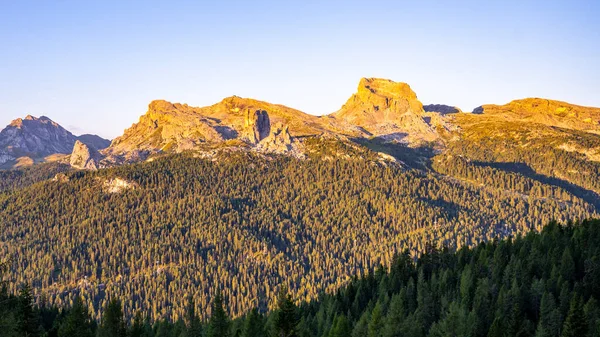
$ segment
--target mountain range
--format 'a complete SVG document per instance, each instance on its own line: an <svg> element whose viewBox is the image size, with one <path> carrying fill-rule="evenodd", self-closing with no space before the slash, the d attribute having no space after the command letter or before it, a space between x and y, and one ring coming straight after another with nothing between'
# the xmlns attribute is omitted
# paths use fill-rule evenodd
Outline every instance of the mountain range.
<svg viewBox="0 0 600 337"><path fill-rule="evenodd" d="M379 143L400 145L410 148L429 148L438 153L451 153L451 149L464 142L479 143L489 136L498 139L510 139L513 146L527 147L552 139L555 148L584 155L588 159L594 161L600 158L600 149L594 142L600 131L600 110L547 99L531 98L513 101L505 105L482 105L470 113L463 113L459 108L439 104L423 105L408 84L373 78L362 78L356 91L338 111L325 116L314 116L289 107L236 96L229 97L211 106L198 108L183 104L157 100L151 102L146 113L120 136L111 142L94 135L75 136L47 117L36 118L31 116L11 122L0 134L0 163L4 168L21 166L44 161L57 161L70 162L73 167L93 169L144 160L155 155L193 150L210 153L219 148L250 151L284 153L301 158L306 155L306 140L310 138L328 139L365 144ZM586 140L591 140L593 147Z"/></svg>
<svg viewBox="0 0 600 337"><path fill-rule="evenodd" d="M423 105L407 84L382 79L362 78L356 91L337 112L318 117L281 105L233 96L202 109L160 100L150 102L147 112L120 136L110 142L91 135L75 136L46 117L15 120L0 135L5 166L20 168L0 171L0 252L14 258L15 284L28 281L54 305L69 303L78 294L86 298L96 319L111 296L133 299L124 309L129 317L137 310L146 311L152 320L184 316L186 295L194 294L203 313L209 313L211 297L221 288L235 317L258 305L263 311L274 306L273 290L285 283L295 298L311 302L324 291L331 293L350 282L352 275L364 276L380 265L389 267L395 255L407 249L413 259L429 251L432 245L455 249L538 229L552 220L562 222L597 217L600 213L600 109L532 97L500 105L483 105L469 112L444 104Z"/></svg>

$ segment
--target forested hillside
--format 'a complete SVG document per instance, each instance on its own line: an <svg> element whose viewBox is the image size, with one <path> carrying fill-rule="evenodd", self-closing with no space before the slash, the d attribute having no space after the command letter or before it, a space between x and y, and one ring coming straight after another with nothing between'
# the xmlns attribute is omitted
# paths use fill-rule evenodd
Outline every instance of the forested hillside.
<svg viewBox="0 0 600 337"><path fill-rule="evenodd" d="M482 243L473 248L464 247L455 252L430 248L415 262L408 252L396 255L388 268L379 267L360 278L353 278L349 284L330 294L322 294L317 300L296 305L284 286L279 292L274 310L264 313L254 308L242 317L232 320L226 309L231 305L217 292L211 304L211 317L202 320L194 297L189 296L182 317L176 320L159 320L153 323L148 320L148 310L138 311L130 322L124 319L123 302L126 308L137 293L128 294L122 302L115 297L107 304L99 324L90 317L88 306L78 297L64 307L51 307L44 302L36 308L28 285L24 285L17 296L8 294L5 289L0 295L0 330L6 337L27 336L93 336L97 332L98 336L163 337L237 336L252 337L275 336L371 337L408 336L531 336L594 337L600 334L600 226L600 220L590 220L564 226L552 222L539 233L532 232L510 239Z"/></svg>
<svg viewBox="0 0 600 337"><path fill-rule="evenodd" d="M575 192L516 174L493 172L493 184L475 179L457 179L427 171L407 170L398 165L353 156L343 160L316 153L305 160L282 156L225 151L207 159L195 158L193 153L169 156L142 163L89 172L79 171L69 172L57 179L37 183L0 194L0 256L11 258L10 291L14 293L22 282L30 284L38 302L42 299L50 305L64 306L80 295L88 305L93 318L98 319L109 298L117 296L123 299L125 313L129 319L138 310L145 310L151 320L166 318L176 321L184 316L186 298L192 294L201 317L206 319L214 293L221 288L230 315L236 317L257 306L262 310L273 307L276 293L283 284L298 301L311 301L324 291L331 292L349 283L352 275L360 277L380 265L389 268L395 254L408 250L410 257L416 257L430 246L446 246L452 249L476 245L482 241L537 229L552 220L563 222L597 216L596 208Z"/></svg>

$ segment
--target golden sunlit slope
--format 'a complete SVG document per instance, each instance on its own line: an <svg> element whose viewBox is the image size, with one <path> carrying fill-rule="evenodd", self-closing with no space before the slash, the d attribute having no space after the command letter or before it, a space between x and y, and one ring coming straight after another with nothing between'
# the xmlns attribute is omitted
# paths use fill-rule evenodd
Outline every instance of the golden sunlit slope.
<svg viewBox="0 0 600 337"><path fill-rule="evenodd" d="M512 120L518 120L524 122L529 122L542 124L564 128L596 133L600 133L600 108L588 107L581 106L559 101L539 98L527 98L525 99L515 100L505 105L484 105L474 110L474 114L482 114L489 118L494 117L499 119Z"/></svg>

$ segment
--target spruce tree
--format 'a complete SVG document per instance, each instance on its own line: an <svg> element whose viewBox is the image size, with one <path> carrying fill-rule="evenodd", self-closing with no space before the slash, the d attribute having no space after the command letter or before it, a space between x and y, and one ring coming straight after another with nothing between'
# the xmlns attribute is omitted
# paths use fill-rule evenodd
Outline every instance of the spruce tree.
<svg viewBox="0 0 600 337"><path fill-rule="evenodd" d="M274 321L275 335L278 337L293 337L297 336L297 327L299 320L296 306L288 292L287 287L282 286L279 292L277 304L277 309L275 313L275 323Z"/></svg>
<svg viewBox="0 0 600 337"><path fill-rule="evenodd" d="M352 330L349 322L345 315L341 314L342 315L337 315L334 319L333 325L331 331L330 329L329 337L347 337L351 336Z"/></svg>
<svg viewBox="0 0 600 337"><path fill-rule="evenodd" d="M132 324L129 330L128 337L145 337L145 328L144 319L142 313L139 311L137 311L134 317L133 323Z"/></svg>
<svg viewBox="0 0 600 337"><path fill-rule="evenodd" d="M560 325L560 314L559 310L556 306L555 299L551 293L545 292L542 297L540 305L540 317L538 325L536 332L536 337L556 337L559 335Z"/></svg>
<svg viewBox="0 0 600 337"><path fill-rule="evenodd" d="M243 337L266 337L263 324L262 319L259 313L257 308L253 308L248 314L244 322L241 335Z"/></svg>
<svg viewBox="0 0 600 337"><path fill-rule="evenodd" d="M208 326L208 330L207 337L230 337L230 322L227 314L225 310L223 302L223 298L220 290L216 295L213 301L211 315Z"/></svg>
<svg viewBox="0 0 600 337"><path fill-rule="evenodd" d="M196 313L195 305L193 297L189 295L188 299L188 303L186 307L185 318L185 330L184 337L202 337L202 328L200 320Z"/></svg>
<svg viewBox="0 0 600 337"><path fill-rule="evenodd" d="M113 298L106 305L104 313L102 317L100 326L98 330L98 337L126 337L126 326L124 321L124 317L121 303L119 299Z"/></svg>
<svg viewBox="0 0 600 337"><path fill-rule="evenodd" d="M17 316L18 327L17 329L20 336L27 337L34 337L40 335L39 322L38 314L33 305L33 297L30 286L27 284L23 284L20 290L18 299Z"/></svg>
<svg viewBox="0 0 600 337"><path fill-rule="evenodd" d="M73 304L63 322L58 329L58 337L70 337L74 336L81 337L93 337L93 322L84 303L78 295L75 299Z"/></svg>
<svg viewBox="0 0 600 337"><path fill-rule="evenodd" d="M583 304L579 295L575 295L571 301L569 312L564 322L561 337L578 337L585 336L587 329L587 321L583 307Z"/></svg>
<svg viewBox="0 0 600 337"><path fill-rule="evenodd" d="M383 334L384 322L383 315L381 306L379 302L377 302L371 314L370 320L368 326L368 337L379 337Z"/></svg>

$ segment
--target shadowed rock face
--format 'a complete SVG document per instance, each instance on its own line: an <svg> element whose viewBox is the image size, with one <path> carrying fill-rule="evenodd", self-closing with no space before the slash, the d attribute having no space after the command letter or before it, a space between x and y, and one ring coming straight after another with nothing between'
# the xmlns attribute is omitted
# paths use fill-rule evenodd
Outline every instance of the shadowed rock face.
<svg viewBox="0 0 600 337"><path fill-rule="evenodd" d="M451 114L463 112L458 107L441 104L431 104L429 105L424 105L423 107L424 111L429 112L437 112L445 115L446 114Z"/></svg>
<svg viewBox="0 0 600 337"><path fill-rule="evenodd" d="M60 153L66 154L70 152L76 140L75 136L45 116L38 118L29 115L23 119L20 118L13 121L4 129L0 133L0 148L6 156L19 157L23 156L36 157L41 157L53 154Z"/></svg>
<svg viewBox="0 0 600 337"><path fill-rule="evenodd" d="M79 136L78 135L77 139L91 148L95 149L96 150L101 150L108 147L111 143L110 140L105 139L96 135L90 134L84 134Z"/></svg>
<svg viewBox="0 0 600 337"><path fill-rule="evenodd" d="M259 143L262 140L269 136L271 128L270 121L267 111L261 110L255 110L253 113L251 110L247 110L245 119L244 134L245 137L250 143L255 144Z"/></svg>
<svg viewBox="0 0 600 337"><path fill-rule="evenodd" d="M260 143L260 147L265 150L269 152L282 153L292 150L292 146L293 140L289 133L289 127L280 123L278 123L271 128L271 133Z"/></svg>

